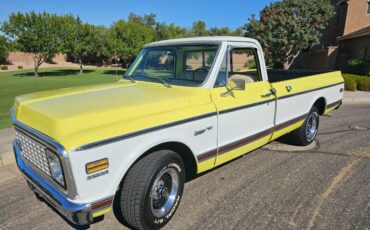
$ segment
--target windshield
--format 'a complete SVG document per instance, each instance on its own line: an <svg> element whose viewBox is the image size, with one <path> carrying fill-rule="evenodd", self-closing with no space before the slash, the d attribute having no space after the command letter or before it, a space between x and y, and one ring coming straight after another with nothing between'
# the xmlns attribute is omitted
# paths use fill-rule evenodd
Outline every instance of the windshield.
<svg viewBox="0 0 370 230"><path fill-rule="evenodd" d="M158 82L170 85L181 85L194 86L202 84L206 80L215 58L219 45L178 45L172 46L151 47L145 48L141 51L136 59L127 72L126 77L133 80L138 80Z"/></svg>

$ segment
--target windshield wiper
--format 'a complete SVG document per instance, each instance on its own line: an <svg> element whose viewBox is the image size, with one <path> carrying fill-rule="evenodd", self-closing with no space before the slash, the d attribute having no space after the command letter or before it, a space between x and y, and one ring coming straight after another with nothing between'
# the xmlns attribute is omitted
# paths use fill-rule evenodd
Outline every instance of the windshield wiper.
<svg viewBox="0 0 370 230"><path fill-rule="evenodd" d="M160 77L146 76L144 77L151 79L156 79L160 81L161 81L162 84L169 88L172 88L172 85L168 82L162 78Z"/></svg>

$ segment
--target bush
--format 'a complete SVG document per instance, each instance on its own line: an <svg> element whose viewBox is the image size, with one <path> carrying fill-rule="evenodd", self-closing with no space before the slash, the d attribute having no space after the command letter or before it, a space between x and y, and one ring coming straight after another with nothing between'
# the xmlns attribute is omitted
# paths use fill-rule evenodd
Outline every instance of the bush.
<svg viewBox="0 0 370 230"><path fill-rule="evenodd" d="M370 75L370 59L352 59L348 61L349 69L350 73L361 75Z"/></svg>
<svg viewBox="0 0 370 230"><path fill-rule="evenodd" d="M341 76L343 76L345 83L345 89L348 90L353 91L357 90L366 91L370 92L370 77L364 76L355 75L351 74L344 74Z"/></svg>
<svg viewBox="0 0 370 230"><path fill-rule="evenodd" d="M23 66L17 66L17 70L18 68L19 70L23 69Z"/></svg>
<svg viewBox="0 0 370 230"><path fill-rule="evenodd" d="M247 61L246 62L244 66L247 67L249 68L247 69L256 69L257 66L255 61L256 60L252 59Z"/></svg>
<svg viewBox="0 0 370 230"><path fill-rule="evenodd" d="M368 81L364 80L359 80L357 85L357 89L362 91L366 91L370 92L370 78Z"/></svg>
<svg viewBox="0 0 370 230"><path fill-rule="evenodd" d="M357 87L357 83L354 79L350 78L344 78L345 86L345 90L352 91L356 91Z"/></svg>
<svg viewBox="0 0 370 230"><path fill-rule="evenodd" d="M0 69L3 70L8 70L8 66L4 65L1 65Z"/></svg>

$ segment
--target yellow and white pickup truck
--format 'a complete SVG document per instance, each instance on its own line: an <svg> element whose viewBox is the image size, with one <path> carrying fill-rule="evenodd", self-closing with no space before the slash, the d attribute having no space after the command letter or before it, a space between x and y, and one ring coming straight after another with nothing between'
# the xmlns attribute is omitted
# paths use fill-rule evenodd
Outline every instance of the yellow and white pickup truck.
<svg viewBox="0 0 370 230"><path fill-rule="evenodd" d="M339 107L343 96L344 83L340 71L308 76L268 75L261 46L256 40L242 37L203 37L160 41L146 45L122 79L115 83L63 89L29 94L17 97L11 112L16 133L14 148L18 165L35 194L51 205L71 222L80 225L92 224L95 218L104 215L113 208L127 226L138 229L157 229L163 226L171 219L179 205L186 179L211 169L260 147L283 135L287 135L297 145L308 145L315 139L319 124L319 117Z"/></svg>

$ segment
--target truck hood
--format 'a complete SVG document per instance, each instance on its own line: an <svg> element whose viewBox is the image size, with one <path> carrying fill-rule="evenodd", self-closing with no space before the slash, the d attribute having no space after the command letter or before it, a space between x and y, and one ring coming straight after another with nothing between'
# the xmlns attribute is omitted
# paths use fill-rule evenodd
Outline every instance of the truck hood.
<svg viewBox="0 0 370 230"><path fill-rule="evenodd" d="M174 86L170 89L161 84L141 82L133 83L124 80L116 83L62 89L29 94L16 97L14 107L14 112L17 120L22 123L50 137L60 143L69 151L82 145L144 129L178 120L211 112L215 110L211 102L208 89L199 88Z"/></svg>

